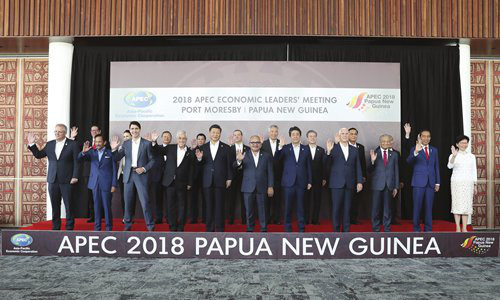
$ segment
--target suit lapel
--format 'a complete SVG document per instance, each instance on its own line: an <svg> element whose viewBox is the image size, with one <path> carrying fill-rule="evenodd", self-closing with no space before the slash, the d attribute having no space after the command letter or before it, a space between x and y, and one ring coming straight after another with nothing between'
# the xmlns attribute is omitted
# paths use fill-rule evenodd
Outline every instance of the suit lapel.
<svg viewBox="0 0 500 300"><path fill-rule="evenodd" d="M142 142L142 138L140 138L139 143L138 150L137 161L139 161L141 154L142 146L143 148Z"/></svg>

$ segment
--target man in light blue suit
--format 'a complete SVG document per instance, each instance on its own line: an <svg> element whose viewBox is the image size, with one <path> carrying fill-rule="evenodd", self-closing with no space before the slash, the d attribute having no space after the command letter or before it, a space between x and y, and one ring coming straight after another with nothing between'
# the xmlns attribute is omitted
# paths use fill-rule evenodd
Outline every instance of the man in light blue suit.
<svg viewBox="0 0 500 300"><path fill-rule="evenodd" d="M372 174L372 228L374 232L380 232L381 219L380 217L382 207L383 209L383 224L385 232L390 232L390 228L392 219L392 206L391 208L392 198L396 196L399 185L399 168L398 164L399 156L397 152L391 149L392 136L385 134L379 138L380 146L375 150L370 150L371 163L368 169Z"/></svg>
<svg viewBox="0 0 500 300"><path fill-rule="evenodd" d="M117 187L117 169L111 150L104 147L105 143L102 134L96 134L94 138L95 149L92 149L88 141L84 143L83 151L79 153L78 158L81 161L90 161L90 171L88 185L88 189L91 189L93 194L94 210L94 230L99 231L101 230L101 220L102 218L101 211L104 210L105 217L106 231L112 231L112 221L113 223L111 204L112 194Z"/></svg>
<svg viewBox="0 0 500 300"><path fill-rule="evenodd" d="M362 171L357 148L348 144L348 137L349 133L347 128L342 128L336 136L335 144L331 139L327 143L327 166L329 169L329 187L331 191L333 226L333 231L340 231L342 223L342 232L349 232L350 228L350 209L353 196L355 192L360 192L363 187Z"/></svg>
<svg viewBox="0 0 500 300"><path fill-rule="evenodd" d="M305 232L304 199L305 189L309 190L312 186L312 160L309 147L301 144L301 130L296 126L289 128L289 135L291 139L291 143L283 146L277 153L278 157L283 163L283 175L281 183L284 190L285 208L285 232L291 232L292 212L292 206L295 200L297 207L297 219L299 232Z"/></svg>
<svg viewBox="0 0 500 300"><path fill-rule="evenodd" d="M422 130L419 135L416 146L411 148L410 153L407 159L407 163L413 166L412 184L413 190L413 223L415 232L420 232L420 213L424 205L424 231L432 231L432 217L434 193L439 191L440 185L440 178L438 152L436 148L429 145L431 138L431 134L429 130Z"/></svg>
<svg viewBox="0 0 500 300"><path fill-rule="evenodd" d="M124 218L125 226L125 231L131 230L132 222L132 215L131 215L133 199L137 190L139 198L142 207L147 228L150 232L154 230L154 221L152 215L148 192L148 176L147 172L153 168L154 164L154 158L150 142L140 136L141 127L140 123L136 121L131 121L129 127L132 138L124 142L120 150L118 147L120 143L118 137L114 137L111 143L111 147L114 153L114 159L118 161L125 156L125 164L123 172L123 179L125 191L125 214Z"/></svg>
<svg viewBox="0 0 500 300"><path fill-rule="evenodd" d="M250 145L251 151L244 152L238 151L236 156L236 160L233 165L236 169L242 169L243 173L241 191L243 195L247 221L247 232L253 232L255 223L254 208L254 199L256 199L261 232L267 232L267 225L266 206L267 197L272 197L274 192L273 188L274 182L273 163L272 156L268 153L260 151L262 142L259 136L254 135L250 139Z"/></svg>

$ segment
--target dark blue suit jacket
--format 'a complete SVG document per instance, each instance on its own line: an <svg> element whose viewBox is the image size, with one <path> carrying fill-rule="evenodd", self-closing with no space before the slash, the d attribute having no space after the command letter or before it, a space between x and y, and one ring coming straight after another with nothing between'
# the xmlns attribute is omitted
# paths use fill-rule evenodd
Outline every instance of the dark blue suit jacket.
<svg viewBox="0 0 500 300"><path fill-rule="evenodd" d="M372 190L379 191L383 191L387 187L391 191L399 187L399 167L398 163L399 159L399 155L396 151L388 150L387 165L384 165L384 160L382 151L379 146L375 151L377 153L377 157L373 165L370 160L369 170L372 174Z"/></svg>
<svg viewBox="0 0 500 300"><path fill-rule="evenodd" d="M436 184L440 184L439 162L437 149L435 147L429 146L429 160L426 159L425 151L422 149L415 158L414 153L415 147L410 148L410 153L407 159L407 163L413 166L413 170L412 181L411 183L413 187L426 187L428 182L432 188Z"/></svg>
<svg viewBox="0 0 500 300"><path fill-rule="evenodd" d="M355 146L348 145L348 159L346 160L340 144L335 144L327 158L329 170L329 188L341 188L346 187L350 189L354 189L357 183L362 183L362 172L360 160L358 157L358 152Z"/></svg>
<svg viewBox="0 0 500 300"><path fill-rule="evenodd" d="M267 188L275 186L274 185L273 159L271 155L260 150L258 164L255 168L255 162L252 151L248 150L245 155L239 167L236 160L233 164L235 168L243 170L243 176L241 188L241 192L247 193L251 193L255 191L258 193L267 193Z"/></svg>
<svg viewBox="0 0 500 300"><path fill-rule="evenodd" d="M307 184L312 184L312 160L310 151L310 147L300 144L299 158L297 162L296 160L292 143L284 145L282 149L277 151L278 158L282 161L283 165L283 174L282 178L281 183L283 187L293 187L296 183L305 189L307 188Z"/></svg>
<svg viewBox="0 0 500 300"><path fill-rule="evenodd" d="M151 143L145 139L141 138L138 151L137 167L143 167L146 169L146 173L141 174L141 183L147 184L148 180L148 176L147 172L151 170L155 163ZM123 171L123 182L127 184L130 178L132 158L132 139L131 139L124 142L121 148L114 153L115 155L114 157L116 161L118 161L125 156L125 165Z"/></svg>
<svg viewBox="0 0 500 300"><path fill-rule="evenodd" d="M225 188L227 180L232 180L233 176L232 165L229 152L231 147L219 140L219 147L216 154L215 161L212 157L210 147L210 142L205 144L200 147L200 151L203 151L202 161L197 164L202 165L203 169L202 173L203 183L204 188L212 187L212 182L214 183L214 187Z"/></svg>
<svg viewBox="0 0 500 300"><path fill-rule="evenodd" d="M35 144L28 148L33 154L35 158L40 159L46 157L48 158L48 167L47 182L51 183L55 183L56 177L58 182L58 183L69 184L72 178L78 178L80 164L78 162L77 158L79 153L77 143L67 138L61 152L59 159L57 159L55 151L56 140L52 140L46 143L45 147L39 151L38 147Z"/></svg>
<svg viewBox="0 0 500 300"><path fill-rule="evenodd" d="M117 175L116 177L117 168L116 163L114 163L112 152L110 149L105 148L100 161L97 149L91 149L86 152L82 152L78 155L78 159L85 161L90 161L90 172L88 184L88 188L93 190L99 187L100 191L110 192L112 187L117 187Z"/></svg>

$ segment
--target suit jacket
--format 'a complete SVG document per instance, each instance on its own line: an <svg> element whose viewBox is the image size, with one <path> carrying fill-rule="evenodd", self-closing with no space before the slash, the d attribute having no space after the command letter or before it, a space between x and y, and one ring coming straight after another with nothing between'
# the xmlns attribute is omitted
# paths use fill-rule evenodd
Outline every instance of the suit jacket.
<svg viewBox="0 0 500 300"><path fill-rule="evenodd" d="M112 187L117 187L117 167L115 162L113 159L112 150L105 148L100 161L99 158L98 151L95 149L91 149L86 152L80 152L78 156L78 160L86 162L90 162L90 171L88 184L88 188L93 190L99 187L100 191L110 192Z"/></svg>
<svg viewBox="0 0 500 300"><path fill-rule="evenodd" d="M233 145L231 147L230 145L230 150L229 152L231 164L233 164L236 160L236 147L237 146ZM239 168L235 169L233 168L234 172L233 173L233 179L234 181L243 179L242 178L241 168L240 170ZM249 151L251 151L250 147L246 145L243 145L243 153L245 153Z"/></svg>
<svg viewBox="0 0 500 300"><path fill-rule="evenodd" d="M370 161L369 171L370 170L372 174L372 190L381 191L385 189L386 186L391 191L394 189L399 188L399 153L393 150L388 150L387 155L387 165L384 164L384 162L382 150L378 147L375 151L377 153L377 157L373 165Z"/></svg>
<svg viewBox="0 0 500 300"><path fill-rule="evenodd" d="M198 162L198 165L202 166L203 186L205 188L212 187L212 181L215 187L222 188L226 188L226 180L232 180L233 176L232 163L230 159L230 153L229 155L230 148L228 145L220 141L219 142L219 147L215 157L215 161L212 157L210 147L210 141L199 148L203 151L203 155L202 160Z"/></svg>
<svg viewBox="0 0 500 300"><path fill-rule="evenodd" d="M315 187L321 187L322 185L322 180L326 180L327 173L326 170L326 166L327 156L325 151L324 148L320 147L321 146L316 146L314 159L312 159L312 185Z"/></svg>
<svg viewBox="0 0 500 300"><path fill-rule="evenodd" d="M140 174L142 183L147 184L148 180L148 176L147 172L151 170L155 163L151 143L145 139L141 138L139 145L137 161L137 167L143 167L146 169L146 173ZM114 157L115 161L119 161L121 158L125 157L125 164L123 172L123 182L128 183L132 169L132 139L125 141L120 149L114 152Z"/></svg>
<svg viewBox="0 0 500 300"><path fill-rule="evenodd" d="M255 166L255 162L252 151L250 149L246 154L239 167L236 160L233 164L233 166L238 169L242 170L243 176L241 190L241 192L250 193L255 191L258 193L267 193L267 187L274 187L273 161L272 157L269 153L260 151L257 167Z"/></svg>
<svg viewBox="0 0 500 300"><path fill-rule="evenodd" d="M312 161L309 146L307 146L300 144L300 148L298 161L296 161L292 143L284 145L282 149L277 151L278 157L283 163L283 174L282 178L281 183L283 187L290 187L294 186L297 181L297 184L305 189L307 186L307 184L312 184Z"/></svg>
<svg viewBox="0 0 500 300"><path fill-rule="evenodd" d="M161 145L156 144L152 149L163 159L164 154L168 157L163 169L162 185L166 187L170 186L175 179L175 186L179 188L185 189L187 185L192 186L193 184L194 166L194 162L195 156L192 150L186 146L186 151L182 160L179 166L177 166L177 161L178 159L177 154L178 144L171 144L164 147Z"/></svg>
<svg viewBox="0 0 500 300"><path fill-rule="evenodd" d="M154 159L155 162L150 172L149 171L150 180L154 183L161 183L162 181L162 176L164 172L165 163L164 156L157 151L153 151ZM163 145L156 144L157 147L163 148Z"/></svg>
<svg viewBox="0 0 500 300"><path fill-rule="evenodd" d="M361 165L356 147L349 145L348 148L348 159L346 160L340 144L335 144L328 157L329 177L329 188L343 188L344 186L351 189L355 188L357 183L362 183L362 172Z"/></svg>
<svg viewBox="0 0 500 300"><path fill-rule="evenodd" d="M281 160L277 157L278 150L280 143L278 139L277 141L276 150L273 157L273 155L272 150L269 139L268 139L263 142L261 149L261 151L265 152L271 155L273 162L273 168L275 180L274 179L274 184L276 185L280 184L282 175L282 164Z"/></svg>
<svg viewBox="0 0 500 300"><path fill-rule="evenodd" d="M407 163L413 166L413 170L412 181L411 183L413 187L426 187L429 182L432 188L436 184L440 184L439 162L437 149L435 147L429 146L429 158L427 161L425 153L423 149L419 152L417 156L414 156L415 147L410 148L410 153L407 159Z"/></svg>
<svg viewBox="0 0 500 300"><path fill-rule="evenodd" d="M48 158L48 167L47 182L51 183L55 183L57 177L58 183L70 183L72 178L78 178L79 170L80 166L78 160L78 147L75 141L68 139L66 139L59 158L58 160L55 152L56 140L52 140L46 143L45 147L43 149L39 150L36 144L33 145L28 148L38 160L39 159L46 157Z"/></svg>
<svg viewBox="0 0 500 300"><path fill-rule="evenodd" d="M356 147L358 151L358 157L360 161L361 167L361 171L362 177L367 178L367 167L365 153L365 148L362 144L356 143Z"/></svg>

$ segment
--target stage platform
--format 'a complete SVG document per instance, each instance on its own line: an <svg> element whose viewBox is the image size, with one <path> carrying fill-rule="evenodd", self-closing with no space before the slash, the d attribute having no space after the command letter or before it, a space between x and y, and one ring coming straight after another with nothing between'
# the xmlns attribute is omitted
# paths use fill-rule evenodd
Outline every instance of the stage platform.
<svg viewBox="0 0 500 300"><path fill-rule="evenodd" d="M319 225L306 224L306 232L314 232L321 233L332 232L332 224L330 220L322 220ZM455 223L441 220L435 220L433 223L433 232L455 232ZM391 232L413 232L413 225L411 220L401 220L400 224L391 226ZM371 223L367 220L361 220L359 225L351 225L350 232L372 232ZM93 223L86 223L87 219L75 219L75 226L74 230L79 231L93 231L94 227ZM225 232L246 232L246 225L241 224L240 220L236 220L234 224L225 223ZM20 229L25 230L51 230L52 226L51 221L43 221ZM184 232L205 232L205 226L202 222L195 224L185 224ZM143 219L136 219L132 227L132 231L148 231ZM284 224L278 225L272 224L268 226L268 232L284 232ZM121 219L114 219L113 224L113 231L122 231L124 227ZM155 224L155 231L160 232L169 232L169 224L162 224ZM298 231L297 223L293 221L292 228L294 232ZM255 232L260 232L260 227L256 221ZM65 221L63 218L61 228L65 229ZM472 226L468 226L468 231L473 231ZM100 227L105 228L104 221Z"/></svg>

